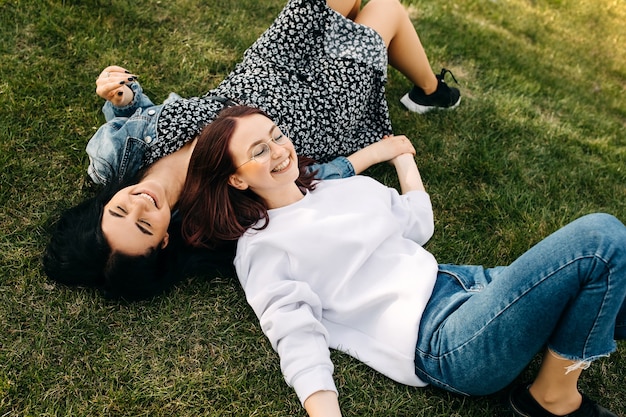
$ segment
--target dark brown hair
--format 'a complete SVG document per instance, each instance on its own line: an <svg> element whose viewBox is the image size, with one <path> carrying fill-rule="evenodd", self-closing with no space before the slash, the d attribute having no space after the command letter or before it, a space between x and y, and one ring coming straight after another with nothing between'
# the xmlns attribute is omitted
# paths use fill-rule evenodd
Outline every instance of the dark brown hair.
<svg viewBox="0 0 626 417"><path fill-rule="evenodd" d="M203 129L199 136L191 158L184 188L178 206L182 216L182 235L187 243L196 247L213 247L220 242L236 240L249 228L253 226L258 229L265 228L269 220L267 216L267 208L262 199L250 190L239 190L229 185L229 177L237 170L229 150L229 143L236 128L238 119L248 116L258 114L269 118L266 113L257 108L245 106L235 106L226 109L211 123ZM299 157L300 175L296 182L301 187L310 190L314 189L314 173L305 173L305 166L311 163L311 159Z"/></svg>
<svg viewBox="0 0 626 417"><path fill-rule="evenodd" d="M148 250L144 255L130 256L112 251L102 232L101 223L104 207L117 191L137 182L141 174L136 178L125 179L107 185L95 196L79 204L64 211L49 227L51 236L42 258L45 274L54 282L71 287L94 289L109 299L132 301L152 298L170 289L187 277L198 274L206 275L211 274L232 276L232 261L235 251L233 245L223 245L210 251L199 248L190 248L184 244L180 231L181 223L179 216L172 217L168 231L170 238L169 245L163 249L159 247Z"/></svg>

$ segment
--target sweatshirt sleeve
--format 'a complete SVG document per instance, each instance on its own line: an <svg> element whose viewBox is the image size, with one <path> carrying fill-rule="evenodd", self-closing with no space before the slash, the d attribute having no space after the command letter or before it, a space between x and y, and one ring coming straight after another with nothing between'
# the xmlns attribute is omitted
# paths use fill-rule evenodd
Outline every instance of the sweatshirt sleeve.
<svg viewBox="0 0 626 417"><path fill-rule="evenodd" d="M332 375L333 370L328 343L328 333L321 322L322 306L319 298L306 283L293 280L289 275L289 260L286 254L280 252L268 244L251 243L245 236L238 241L238 253L234 263L248 302L258 317L262 330L279 356L281 369L286 382L295 390L302 404L312 394L318 391L327 390L337 392Z"/></svg>
<svg viewBox="0 0 626 417"><path fill-rule="evenodd" d="M391 198L391 208L396 218L401 225L404 236L414 241L423 246L432 236L434 232L434 218L431 201L429 195L423 191L413 191L400 195L397 190L390 188Z"/></svg>

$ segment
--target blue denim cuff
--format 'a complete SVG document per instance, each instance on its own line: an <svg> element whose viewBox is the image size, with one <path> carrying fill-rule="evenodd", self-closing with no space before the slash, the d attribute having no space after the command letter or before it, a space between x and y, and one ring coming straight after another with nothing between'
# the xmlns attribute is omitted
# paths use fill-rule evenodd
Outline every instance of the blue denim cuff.
<svg viewBox="0 0 626 417"><path fill-rule="evenodd" d="M130 117L135 112L137 108L147 106L153 105L147 96L144 95L141 85L137 81L126 84L133 92L133 98L127 105L118 107L113 105L108 99L103 106L102 112L103 112L107 121L111 120L115 117Z"/></svg>
<svg viewBox="0 0 626 417"><path fill-rule="evenodd" d="M349 160L345 156L340 156L329 162L322 164L313 164L307 167L307 172L317 171L316 177L323 180L345 178L356 175L353 167Z"/></svg>

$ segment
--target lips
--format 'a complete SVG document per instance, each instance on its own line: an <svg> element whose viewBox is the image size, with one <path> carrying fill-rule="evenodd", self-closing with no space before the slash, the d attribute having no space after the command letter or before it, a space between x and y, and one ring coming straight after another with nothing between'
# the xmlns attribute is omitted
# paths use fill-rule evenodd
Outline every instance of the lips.
<svg viewBox="0 0 626 417"><path fill-rule="evenodd" d="M290 158L288 158L280 164L275 167L272 171L273 172L280 172L284 170L290 166L291 162Z"/></svg>
<svg viewBox="0 0 626 417"><path fill-rule="evenodd" d="M144 199L148 201L157 208L158 208L157 200L155 196L151 193L144 191L140 192L135 194L135 195Z"/></svg>

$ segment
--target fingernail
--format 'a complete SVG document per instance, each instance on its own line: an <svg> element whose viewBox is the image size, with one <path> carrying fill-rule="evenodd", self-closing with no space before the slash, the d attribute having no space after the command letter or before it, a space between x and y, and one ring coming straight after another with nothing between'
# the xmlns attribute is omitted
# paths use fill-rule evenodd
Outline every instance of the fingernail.
<svg viewBox="0 0 626 417"><path fill-rule="evenodd" d="M124 72L128 74L130 74L130 71L126 70Z"/></svg>
<svg viewBox="0 0 626 417"><path fill-rule="evenodd" d="M123 94L123 92L122 91L118 91L117 94L118 96L122 96Z"/></svg>
<svg viewBox="0 0 626 417"><path fill-rule="evenodd" d="M130 77L129 76L128 81L133 81L136 77Z"/></svg>
<svg viewBox="0 0 626 417"><path fill-rule="evenodd" d="M124 85L125 83L124 79L123 81L120 81L119 83L120 85Z"/></svg>

